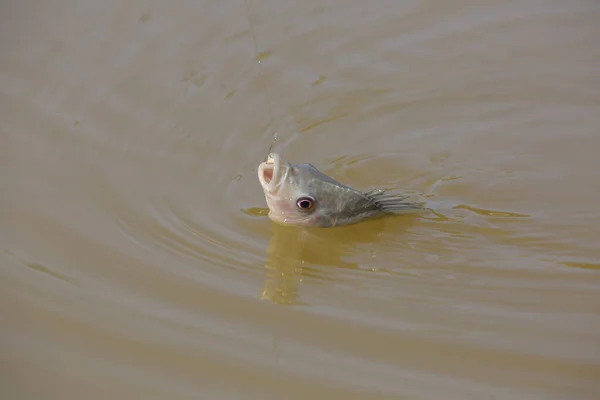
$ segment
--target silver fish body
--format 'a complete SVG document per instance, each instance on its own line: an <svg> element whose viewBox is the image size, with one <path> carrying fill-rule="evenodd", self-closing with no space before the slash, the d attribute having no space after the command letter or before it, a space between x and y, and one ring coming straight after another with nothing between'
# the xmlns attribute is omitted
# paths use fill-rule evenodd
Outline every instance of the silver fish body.
<svg viewBox="0 0 600 400"><path fill-rule="evenodd" d="M272 152L267 160L259 165L258 172L258 177L264 192L269 211L269 218L276 223L287 225L322 227L329 227L352 224L370 218L392 214L401 214L418 211L422 209L420 205L412 201L408 200L408 196L400 196L387 193L380 189L364 192L355 189L343 184L324 174L310 164L292 164L282 161L278 154Z"/></svg>

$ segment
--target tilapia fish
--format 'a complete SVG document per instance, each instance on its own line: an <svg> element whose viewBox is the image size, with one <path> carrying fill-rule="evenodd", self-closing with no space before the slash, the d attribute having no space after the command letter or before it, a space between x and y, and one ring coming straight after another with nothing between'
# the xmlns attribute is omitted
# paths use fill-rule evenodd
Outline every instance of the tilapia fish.
<svg viewBox="0 0 600 400"><path fill-rule="evenodd" d="M279 154L271 153L265 162L260 163L258 170L258 177L264 192L269 211L269 218L274 222L286 225L321 227L329 227L353 224L369 218L393 214L401 214L418 211L422 209L421 205L409 200L407 196L392 195L380 189L363 192L345 185L326 175L310 164L291 164L283 161Z"/></svg>

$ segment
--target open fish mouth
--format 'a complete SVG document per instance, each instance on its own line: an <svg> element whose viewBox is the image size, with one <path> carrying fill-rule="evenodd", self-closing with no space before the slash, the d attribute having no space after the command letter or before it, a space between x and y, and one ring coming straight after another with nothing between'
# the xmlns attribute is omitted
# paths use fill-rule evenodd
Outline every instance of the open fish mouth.
<svg viewBox="0 0 600 400"><path fill-rule="evenodd" d="M261 184L264 190L272 193L276 189L280 182L280 163L281 163L279 155L274 153L270 153L266 161L260 164L258 170L258 177Z"/></svg>

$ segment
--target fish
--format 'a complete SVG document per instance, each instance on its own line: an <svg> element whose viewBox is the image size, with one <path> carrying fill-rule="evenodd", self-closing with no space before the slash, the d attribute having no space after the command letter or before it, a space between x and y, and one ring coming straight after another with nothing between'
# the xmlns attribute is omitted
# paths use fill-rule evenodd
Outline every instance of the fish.
<svg viewBox="0 0 600 400"><path fill-rule="evenodd" d="M278 153L270 153L265 161L261 162L258 167L258 177L269 210L268 215L269 219L278 224L305 227L319 227L324 228L354 224L364 220L389 215L396 215L416 212L423 209L419 203L409 200L409 196L391 194L383 189L375 189L367 191L360 191L344 184L323 173L311 164L292 164L284 161Z"/></svg>

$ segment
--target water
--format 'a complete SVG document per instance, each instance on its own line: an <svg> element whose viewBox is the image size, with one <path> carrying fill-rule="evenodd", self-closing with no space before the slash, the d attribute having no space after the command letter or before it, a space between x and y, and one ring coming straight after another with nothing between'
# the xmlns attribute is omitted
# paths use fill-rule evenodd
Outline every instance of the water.
<svg viewBox="0 0 600 400"><path fill-rule="evenodd" d="M1 398L12 399L310 399L594 399L600 397L600 229L598 171L600 83L600 5L591 1L457 2L249 1L259 54L255 52L244 2L102 2L63 0L51 2L6 2L0 6L0 217ZM394 187L426 195L433 210L422 215L370 221L349 227L305 232L270 224L256 172L276 132L278 149L292 162L307 162L354 188ZM264 100L266 88L272 104L272 119Z"/></svg>

